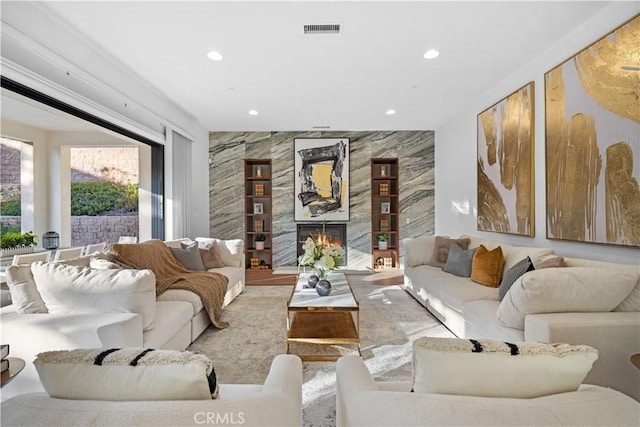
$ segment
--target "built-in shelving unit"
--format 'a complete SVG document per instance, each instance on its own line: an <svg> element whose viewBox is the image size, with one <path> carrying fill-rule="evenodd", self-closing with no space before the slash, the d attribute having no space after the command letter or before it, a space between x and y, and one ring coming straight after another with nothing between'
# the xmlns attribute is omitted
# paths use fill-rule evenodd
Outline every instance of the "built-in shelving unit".
<svg viewBox="0 0 640 427"><path fill-rule="evenodd" d="M399 186L398 177L399 171L397 158L373 158L371 162L371 201L372 237L371 242L372 264L373 269L399 268ZM384 243L379 240L379 236L386 236L386 249Z"/></svg>
<svg viewBox="0 0 640 427"><path fill-rule="evenodd" d="M267 284L272 276L272 253L273 243L272 236L272 168L270 159L245 159L245 246L246 270L245 280L247 284Z"/></svg>

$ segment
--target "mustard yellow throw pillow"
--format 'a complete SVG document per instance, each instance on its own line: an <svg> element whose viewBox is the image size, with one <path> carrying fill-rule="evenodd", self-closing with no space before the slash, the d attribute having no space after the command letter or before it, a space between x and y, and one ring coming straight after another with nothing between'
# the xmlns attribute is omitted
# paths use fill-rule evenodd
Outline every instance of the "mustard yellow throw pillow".
<svg viewBox="0 0 640 427"><path fill-rule="evenodd" d="M501 284L502 273L504 265L504 257L500 246L490 251L486 249L483 245L480 245L473 256L471 278L472 281L476 282L489 287L497 287Z"/></svg>

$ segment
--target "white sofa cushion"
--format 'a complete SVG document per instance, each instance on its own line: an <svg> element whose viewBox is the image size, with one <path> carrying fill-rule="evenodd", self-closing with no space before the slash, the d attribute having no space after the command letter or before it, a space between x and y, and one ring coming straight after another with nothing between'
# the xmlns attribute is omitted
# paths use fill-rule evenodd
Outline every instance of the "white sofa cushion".
<svg viewBox="0 0 640 427"><path fill-rule="evenodd" d="M119 401L184 400L211 399L217 395L217 386L212 361L205 356L187 351L160 350L137 348L109 349L90 349L64 350L40 353L34 363L43 386L51 397L66 399Z"/></svg>
<svg viewBox="0 0 640 427"><path fill-rule="evenodd" d="M38 289L50 313L85 313L126 312L137 313L143 316L143 329L148 330L153 328L156 304L155 289L155 274L150 270L133 270L93 269L53 263L38 262L31 265L31 270Z"/></svg>
<svg viewBox="0 0 640 427"><path fill-rule="evenodd" d="M199 243L201 248L207 248L207 244L216 243L221 257L225 265L233 267L242 267L242 257L244 249L244 244L243 240L239 239L224 240L212 238L198 237L195 240Z"/></svg>
<svg viewBox="0 0 640 427"><path fill-rule="evenodd" d="M638 273L631 271L622 271L610 269L583 267L565 267L558 268L535 270L527 273L515 281L511 288L507 293L499 306L497 314L498 321L504 326L520 329L524 329L524 318L528 314L574 312L608 312L614 310L630 293L638 281Z"/></svg>
<svg viewBox="0 0 640 427"><path fill-rule="evenodd" d="M12 303L15 307L17 313L25 314L42 313L47 313L48 311L35 282L32 274L30 265L12 265L8 267L6 271L7 277L7 284L11 295Z"/></svg>
<svg viewBox="0 0 640 427"><path fill-rule="evenodd" d="M417 393L433 393L490 397L532 398L577 390L598 356L598 350L588 346L573 346L566 344L521 343L513 344L490 340L466 340L454 338L443 338L421 337L413 343L413 390Z"/></svg>
<svg viewBox="0 0 640 427"><path fill-rule="evenodd" d="M407 238L403 240L404 251L405 255L404 261L407 266L412 267L420 265L430 265L431 259L435 245L436 236L429 236L427 237Z"/></svg>

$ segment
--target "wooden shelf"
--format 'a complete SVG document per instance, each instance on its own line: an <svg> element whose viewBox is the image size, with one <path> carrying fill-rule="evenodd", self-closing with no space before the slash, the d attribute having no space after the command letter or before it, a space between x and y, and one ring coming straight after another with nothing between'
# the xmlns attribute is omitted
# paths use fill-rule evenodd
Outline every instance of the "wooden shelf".
<svg viewBox="0 0 640 427"><path fill-rule="evenodd" d="M371 162L371 217L372 221L371 228L371 244L372 266L375 270L380 269L399 268L399 252L400 236L399 227L400 223L399 212L399 167L397 158L373 158ZM377 236L385 233L388 237L387 249L380 249Z"/></svg>
<svg viewBox="0 0 640 427"><path fill-rule="evenodd" d="M272 266L272 184L271 180L272 172L271 159L245 159L245 244L246 272L245 276L246 284L260 284L269 280L273 273ZM256 236L265 234L264 249L256 249ZM257 259L258 265L263 265L269 268L251 269L252 258Z"/></svg>

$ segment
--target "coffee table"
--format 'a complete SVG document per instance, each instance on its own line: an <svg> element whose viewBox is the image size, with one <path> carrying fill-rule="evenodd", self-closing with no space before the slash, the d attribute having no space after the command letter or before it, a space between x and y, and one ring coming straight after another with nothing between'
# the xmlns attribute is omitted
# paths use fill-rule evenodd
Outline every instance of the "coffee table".
<svg viewBox="0 0 640 427"><path fill-rule="evenodd" d="M308 343L322 345L348 344L357 346L357 350L360 355L359 304L354 295L345 275L341 273L330 273L327 278L332 283L331 295L323 297L319 296L314 288L304 288L311 273L300 273L287 305L287 353L290 353L290 343ZM336 361L341 355L322 355L304 354L298 356L304 361Z"/></svg>

